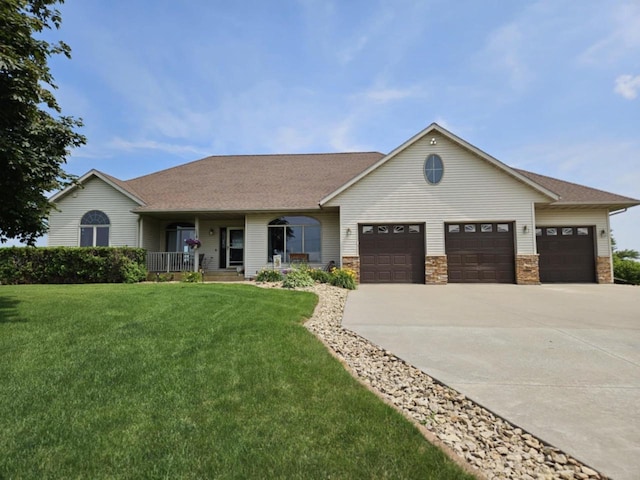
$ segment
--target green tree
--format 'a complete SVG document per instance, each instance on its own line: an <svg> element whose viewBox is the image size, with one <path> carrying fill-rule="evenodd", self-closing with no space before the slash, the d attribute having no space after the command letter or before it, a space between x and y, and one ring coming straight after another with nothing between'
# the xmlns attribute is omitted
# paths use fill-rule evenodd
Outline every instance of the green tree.
<svg viewBox="0 0 640 480"><path fill-rule="evenodd" d="M61 15L54 5L61 4L65 0L0 0L0 242L4 243L9 238L14 238L31 245L48 230L46 220L51 206L47 197L48 192L63 188L73 182L74 178L63 170L70 149L85 144L86 138L74 130L82 126L81 120L61 115L61 110L52 92L56 87L48 63L50 56L61 54L70 59L70 47L63 42L51 43L41 38L44 30L60 29Z"/></svg>
<svg viewBox="0 0 640 480"><path fill-rule="evenodd" d="M638 251L630 249L620 250L617 249L615 239L611 237L613 261L614 277L619 280L637 285L640 285L640 262L636 261L636 260L640 259L640 254Z"/></svg>

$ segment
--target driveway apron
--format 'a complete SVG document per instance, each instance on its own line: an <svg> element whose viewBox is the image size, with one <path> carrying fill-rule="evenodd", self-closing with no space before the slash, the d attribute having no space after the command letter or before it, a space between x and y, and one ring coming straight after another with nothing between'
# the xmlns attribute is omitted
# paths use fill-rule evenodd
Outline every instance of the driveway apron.
<svg viewBox="0 0 640 480"><path fill-rule="evenodd" d="M409 285L362 285L348 296L343 322L344 326L382 347L513 423L607 475L619 480L640 479L640 287L612 285L545 285L539 286L450 284L443 286Z"/></svg>

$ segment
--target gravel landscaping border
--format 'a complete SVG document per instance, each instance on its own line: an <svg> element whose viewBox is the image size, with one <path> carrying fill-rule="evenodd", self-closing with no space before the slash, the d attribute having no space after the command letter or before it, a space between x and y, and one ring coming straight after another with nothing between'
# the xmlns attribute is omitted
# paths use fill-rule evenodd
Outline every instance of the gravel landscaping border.
<svg viewBox="0 0 640 480"><path fill-rule="evenodd" d="M572 480L609 480L604 475L495 414L389 352L341 326L348 291L324 284L305 289L319 296L318 304L311 319L305 323L306 328L318 337L358 380L420 427L428 440L440 446L456 461L478 476L490 479L549 480L553 479ZM276 287L278 283L257 285Z"/></svg>

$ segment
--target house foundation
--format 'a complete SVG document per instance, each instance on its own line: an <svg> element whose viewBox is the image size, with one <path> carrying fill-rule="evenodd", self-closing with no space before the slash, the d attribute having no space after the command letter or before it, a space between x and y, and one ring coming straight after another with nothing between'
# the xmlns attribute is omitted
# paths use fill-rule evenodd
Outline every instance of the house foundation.
<svg viewBox="0 0 640 480"><path fill-rule="evenodd" d="M611 257L605 256L598 256L596 263L596 272L597 282L600 284L609 284L613 283L613 277L611 261Z"/></svg>
<svg viewBox="0 0 640 480"><path fill-rule="evenodd" d="M540 284L539 261L539 255L535 254L531 255L516 255L516 283L520 285L536 285Z"/></svg>
<svg viewBox="0 0 640 480"><path fill-rule="evenodd" d="M425 256L425 284L443 285L448 283L448 264L446 255L441 256Z"/></svg>

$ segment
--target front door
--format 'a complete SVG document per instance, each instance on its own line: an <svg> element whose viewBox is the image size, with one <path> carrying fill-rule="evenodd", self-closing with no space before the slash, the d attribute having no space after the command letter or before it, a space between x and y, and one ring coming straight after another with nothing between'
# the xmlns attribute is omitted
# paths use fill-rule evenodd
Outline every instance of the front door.
<svg viewBox="0 0 640 480"><path fill-rule="evenodd" d="M244 228L227 228L227 267L241 266L244 262Z"/></svg>

